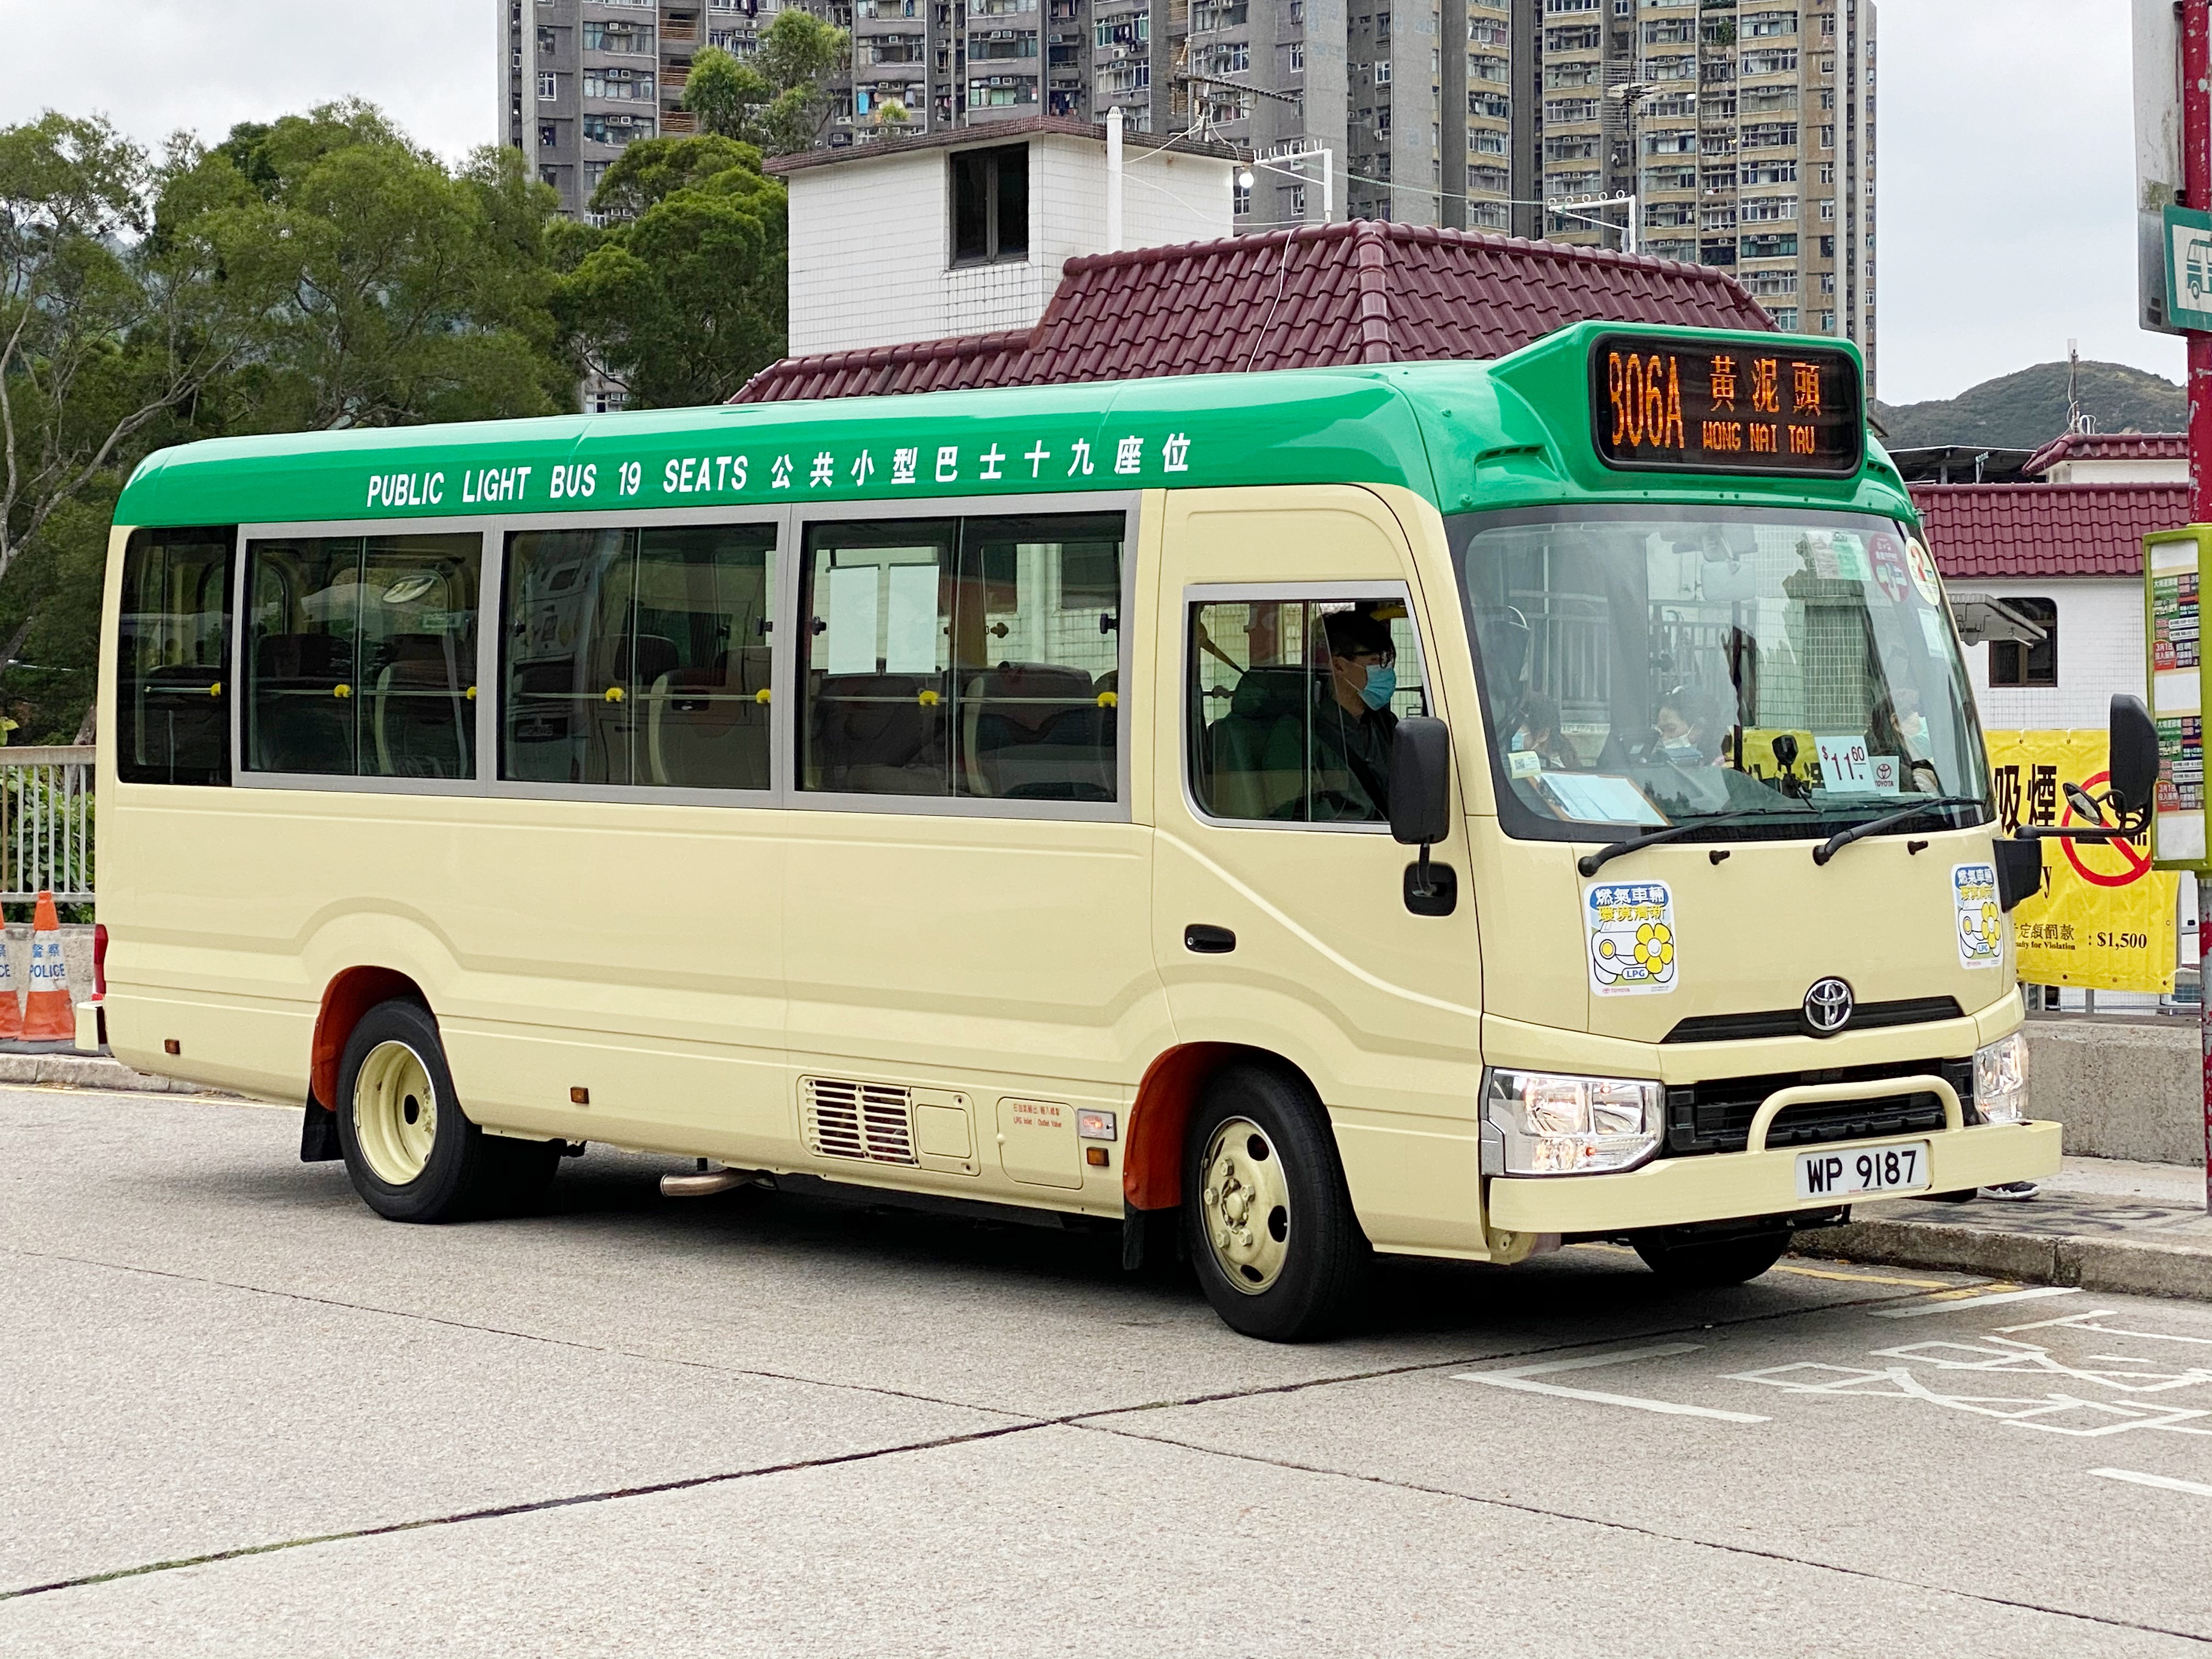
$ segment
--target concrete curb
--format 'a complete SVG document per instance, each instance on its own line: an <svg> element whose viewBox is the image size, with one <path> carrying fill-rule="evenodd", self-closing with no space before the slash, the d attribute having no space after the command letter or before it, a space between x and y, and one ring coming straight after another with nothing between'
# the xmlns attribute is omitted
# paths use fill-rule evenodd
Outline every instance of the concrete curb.
<svg viewBox="0 0 2212 1659"><path fill-rule="evenodd" d="M63 1085L88 1088L191 1094L216 1092L182 1081L137 1073L109 1056L75 1053L21 1054L0 1053L0 1085Z"/></svg>
<svg viewBox="0 0 2212 1659"><path fill-rule="evenodd" d="M2087 1291L2212 1301L2212 1249L2125 1237L2025 1234L1948 1224L1875 1220L1798 1233L1794 1251L1870 1263L1975 1273L2025 1283L2077 1287Z"/></svg>

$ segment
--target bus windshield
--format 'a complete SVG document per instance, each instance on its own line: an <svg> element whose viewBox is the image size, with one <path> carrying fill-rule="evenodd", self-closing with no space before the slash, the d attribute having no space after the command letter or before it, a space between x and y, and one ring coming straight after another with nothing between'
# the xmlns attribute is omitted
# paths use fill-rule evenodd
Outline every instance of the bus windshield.
<svg viewBox="0 0 2212 1659"><path fill-rule="evenodd" d="M1927 802L1899 833L1986 819L1987 770L1966 677L1931 558L1908 526L1872 515L1758 507L1579 507L1460 515L1450 521L1451 543L1486 710L1503 827L1521 838L1571 840L1717 819L1698 839L1802 837Z"/></svg>

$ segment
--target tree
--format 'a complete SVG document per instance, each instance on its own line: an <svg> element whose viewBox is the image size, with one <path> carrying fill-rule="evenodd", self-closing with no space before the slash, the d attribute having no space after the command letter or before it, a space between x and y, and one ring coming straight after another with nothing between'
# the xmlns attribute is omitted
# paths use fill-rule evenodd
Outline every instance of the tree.
<svg viewBox="0 0 2212 1659"><path fill-rule="evenodd" d="M847 59L849 34L803 9L789 7L778 14L761 37L751 62L744 62L720 48L708 47L694 55L683 96L684 108L696 113L705 133L753 143L769 155L790 154L810 149L820 136L829 106L826 78Z"/></svg>
<svg viewBox="0 0 2212 1659"><path fill-rule="evenodd" d="M206 237L221 251L227 273L275 293L258 349L221 390L230 430L335 428L540 414L569 404L574 374L557 351L546 231L558 208L552 191L528 179L519 151L483 149L456 172L413 145L374 106L351 100L264 125L242 125L173 184L162 222Z"/></svg>
<svg viewBox="0 0 2212 1659"><path fill-rule="evenodd" d="M261 305L249 282L229 280L214 244L198 234L147 236L153 200L191 159L176 149L159 165L103 121L48 113L34 122L0 130L0 579L63 508L137 460L149 440L252 346Z"/></svg>
<svg viewBox="0 0 2212 1659"><path fill-rule="evenodd" d="M567 267L555 301L572 346L588 368L623 388L631 406L667 407L725 401L754 374L784 354L787 326L785 191L762 173L758 149L726 137L640 140L613 165L592 200L595 210L629 216L604 230L570 223L556 228L556 258Z"/></svg>

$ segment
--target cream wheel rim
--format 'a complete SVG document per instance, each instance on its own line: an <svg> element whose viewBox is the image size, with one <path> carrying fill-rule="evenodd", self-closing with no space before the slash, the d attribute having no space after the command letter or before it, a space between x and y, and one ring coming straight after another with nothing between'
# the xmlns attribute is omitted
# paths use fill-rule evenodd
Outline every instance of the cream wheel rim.
<svg viewBox="0 0 2212 1659"><path fill-rule="evenodd" d="M404 1042L388 1041L373 1049L362 1064L354 1089L353 1109L356 1136L364 1158L378 1179L393 1187L405 1186L420 1176L428 1161L436 1137L437 1102L427 1066L417 1052Z"/></svg>
<svg viewBox="0 0 2212 1659"><path fill-rule="evenodd" d="M1263 1293L1277 1281L1287 1259L1291 1223L1290 1196L1280 1159L1267 1133L1249 1120L1234 1117L1215 1128L1200 1164L1203 1224L1209 1245L1229 1284L1252 1296Z"/></svg>

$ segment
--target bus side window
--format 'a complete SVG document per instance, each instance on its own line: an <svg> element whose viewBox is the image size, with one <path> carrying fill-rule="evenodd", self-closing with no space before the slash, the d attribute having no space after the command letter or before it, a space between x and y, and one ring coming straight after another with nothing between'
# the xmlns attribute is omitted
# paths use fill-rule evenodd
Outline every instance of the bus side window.
<svg viewBox="0 0 2212 1659"><path fill-rule="evenodd" d="M300 775L463 779L475 776L475 690L482 537L468 533L289 538L249 544L245 751L248 770Z"/></svg>
<svg viewBox="0 0 2212 1659"><path fill-rule="evenodd" d="M520 532L508 538L503 615L504 720L500 776L522 781L757 790L769 787L769 640L767 625L773 583L775 529L766 525L731 525Z"/></svg>
<svg viewBox="0 0 2212 1659"><path fill-rule="evenodd" d="M120 781L220 786L231 782L228 685L234 528L137 530L126 546L119 617L116 716L117 771Z"/></svg>
<svg viewBox="0 0 2212 1659"><path fill-rule="evenodd" d="M1392 743L1398 718L1428 708L1418 640L1401 598L1376 597L1353 600L1259 600L1201 604L1191 606L1188 701L1189 775L1193 796L1203 811L1216 818L1246 821L1367 823L1387 820Z"/></svg>
<svg viewBox="0 0 2212 1659"><path fill-rule="evenodd" d="M810 641L801 727L801 787L811 790L977 799L1102 803L1117 799L1122 515L986 516L818 525L809 529L802 612Z"/></svg>

